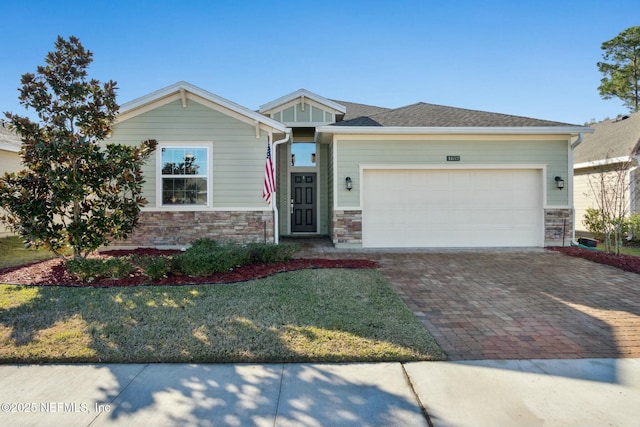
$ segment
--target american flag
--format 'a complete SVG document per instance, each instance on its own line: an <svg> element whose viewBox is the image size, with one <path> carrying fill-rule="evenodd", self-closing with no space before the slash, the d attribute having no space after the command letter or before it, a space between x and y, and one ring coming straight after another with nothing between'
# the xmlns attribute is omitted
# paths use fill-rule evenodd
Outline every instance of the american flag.
<svg viewBox="0 0 640 427"><path fill-rule="evenodd" d="M270 141L267 141L267 149L265 169L265 174L263 186L263 197L268 204L271 204L271 200L272 194L276 192L275 178L273 165L271 153L271 146Z"/></svg>

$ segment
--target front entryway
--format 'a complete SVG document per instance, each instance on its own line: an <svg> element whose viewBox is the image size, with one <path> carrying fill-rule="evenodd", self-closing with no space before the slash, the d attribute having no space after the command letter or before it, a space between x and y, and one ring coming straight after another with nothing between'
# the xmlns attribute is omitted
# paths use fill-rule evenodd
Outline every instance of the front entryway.
<svg viewBox="0 0 640 427"><path fill-rule="evenodd" d="M296 233L313 233L317 232L317 217L316 194L317 189L316 178L317 173L291 173L291 232Z"/></svg>

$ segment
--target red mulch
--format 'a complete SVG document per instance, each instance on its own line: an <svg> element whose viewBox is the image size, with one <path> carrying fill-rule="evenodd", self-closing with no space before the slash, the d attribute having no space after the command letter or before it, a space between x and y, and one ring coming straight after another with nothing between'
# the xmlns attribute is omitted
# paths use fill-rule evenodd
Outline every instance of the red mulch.
<svg viewBox="0 0 640 427"><path fill-rule="evenodd" d="M583 258L594 262L609 265L630 272L640 274L640 257L629 255L611 255L601 251L585 249L578 247L549 247L548 249L557 251L567 255Z"/></svg>
<svg viewBox="0 0 640 427"><path fill-rule="evenodd" d="M157 281L153 281L140 273L135 273L126 278L118 279L102 279L87 284L79 281L68 274L62 259L52 259L24 266L0 269L0 283L7 284L100 287L120 287L146 285L166 285L217 284L242 282L255 279L264 278L278 273L306 269L333 268L348 268L353 269L374 268L378 266L375 262L367 260L301 259L297 259L287 262L268 264L258 264L239 267L227 272L204 277L176 276L167 277ZM143 255L169 255L181 252L149 249L138 249L136 250L120 250L104 252L101 254L109 256L123 256L132 254Z"/></svg>

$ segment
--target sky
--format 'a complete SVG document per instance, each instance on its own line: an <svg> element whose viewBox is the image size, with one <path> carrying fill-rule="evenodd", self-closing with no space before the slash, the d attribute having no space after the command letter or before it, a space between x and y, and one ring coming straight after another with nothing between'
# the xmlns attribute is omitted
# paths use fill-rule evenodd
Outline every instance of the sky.
<svg viewBox="0 0 640 427"><path fill-rule="evenodd" d="M76 36L95 56L88 75L101 81L117 81L119 105L182 80L251 109L302 88L331 99L395 108L419 102L525 116L576 124L613 118L628 111L618 99L603 100L597 92L601 77L596 64L603 59L601 45L631 26L640 25L640 0L443 1L421 0L318 1L248 0L171 1L119 0L0 0L0 111L33 116L18 103L20 76L44 64L46 53L53 50L56 36Z"/></svg>

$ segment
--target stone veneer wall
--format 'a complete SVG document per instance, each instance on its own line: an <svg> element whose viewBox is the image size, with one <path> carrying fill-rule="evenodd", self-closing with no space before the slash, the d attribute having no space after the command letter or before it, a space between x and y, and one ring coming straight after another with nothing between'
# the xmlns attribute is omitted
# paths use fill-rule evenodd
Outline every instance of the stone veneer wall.
<svg viewBox="0 0 640 427"><path fill-rule="evenodd" d="M573 238L573 209L562 209L558 208L554 209L545 209L544 214L545 246L561 246L563 243L563 227L564 229L564 242L565 246L569 246L572 238Z"/></svg>
<svg viewBox="0 0 640 427"><path fill-rule="evenodd" d="M344 245L352 245L362 246L362 212L359 210L333 210L332 233L332 240L335 246Z"/></svg>
<svg viewBox="0 0 640 427"><path fill-rule="evenodd" d="M333 212L332 231L332 241L337 246L341 245L362 246L362 212L358 210L353 210L345 211L337 210ZM573 236L573 209L545 209L544 216L545 241L544 246L559 246L563 244L563 227L564 229L564 244L569 245Z"/></svg>
<svg viewBox="0 0 640 427"><path fill-rule="evenodd" d="M142 247L163 247L178 246L183 247L200 238L209 238L222 242L235 242L239 243L260 242L274 243L273 228L273 211L215 211L181 212L165 211L163 212L142 212L137 228L126 240L112 242L111 246Z"/></svg>

